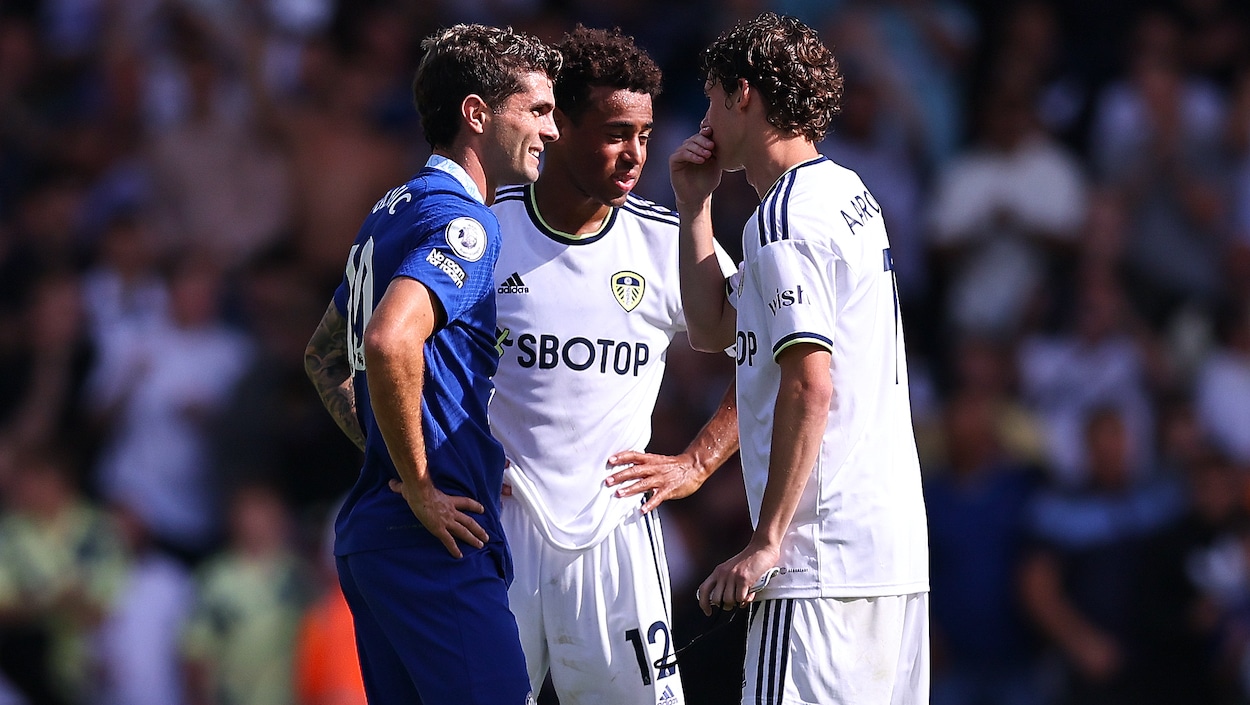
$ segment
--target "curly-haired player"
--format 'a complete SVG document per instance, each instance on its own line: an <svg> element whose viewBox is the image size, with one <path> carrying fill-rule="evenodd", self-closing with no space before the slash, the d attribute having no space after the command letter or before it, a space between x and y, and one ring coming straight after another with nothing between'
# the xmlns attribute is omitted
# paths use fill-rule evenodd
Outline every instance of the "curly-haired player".
<svg viewBox="0 0 1250 705"><path fill-rule="evenodd" d="M492 429L510 459L502 515L517 574L509 591L532 681L537 688L549 671L562 704L680 705L685 699L673 657L668 573L658 513L650 511L667 499L689 495L736 449L732 391L686 452L673 457L644 454L669 343L685 325L677 286L677 215L631 193L645 163L652 124L652 98L660 92L661 72L643 50L619 32L578 27L558 45L566 61L554 88L561 139L548 147L540 179L535 184L502 190L494 206L504 237L495 279L501 359L490 413Z"/></svg>
<svg viewBox="0 0 1250 705"><path fill-rule="evenodd" d="M907 371L890 247L878 202L856 174L822 157L815 148L838 109L842 83L834 57L812 30L795 19L766 13L723 34L701 57L709 106L699 133L686 140L669 161L681 221L681 287L693 346L712 351L736 343L739 422L744 479L755 533L745 549L715 569L698 590L704 612L750 607L743 702L912 705L928 703L928 547L920 472L910 414ZM727 283L715 260L709 202L723 171L740 168L762 199L743 231L743 266ZM772 578L760 592L749 591L764 575Z"/></svg>
<svg viewBox="0 0 1250 705"><path fill-rule="evenodd" d="M498 516L504 456L488 429L487 408L496 367L493 268L500 248L499 224L488 207L498 186L534 181L545 144L557 139L552 82L560 67L560 53L531 36L481 25L457 25L427 38L414 82L414 98L434 155L414 177L382 196L367 215L348 253L344 278L305 352L305 367L336 423L364 452L364 465L337 518L335 548L339 579L352 612L366 693L371 705L521 705L534 702L515 621L506 601L512 566ZM491 655L482 659L481 644L489 644Z"/></svg>

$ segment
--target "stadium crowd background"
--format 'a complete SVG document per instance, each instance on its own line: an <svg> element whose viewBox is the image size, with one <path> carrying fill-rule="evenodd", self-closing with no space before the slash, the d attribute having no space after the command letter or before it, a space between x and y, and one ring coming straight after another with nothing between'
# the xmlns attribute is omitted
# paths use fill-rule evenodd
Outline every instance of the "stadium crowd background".
<svg viewBox="0 0 1250 705"><path fill-rule="evenodd" d="M512 25L554 40L576 23L624 29L653 54L667 75L640 195L671 205L665 158L698 125L705 103L695 66L697 51L735 21L768 9L799 15L832 44L847 76L844 111L821 151L860 173L889 224L907 331L914 407L931 527L935 704L1250 703L1250 61L1250 8L1236 0L690 0L350 0L5 0L0 6L0 619L0 703L301 705L360 702L324 540L335 499L353 482L358 460L303 377L302 350L339 279L346 246L374 201L422 164L427 153L408 95L420 37L457 20ZM691 704L736 701L742 619L722 629L696 613L694 587L748 532L740 478L731 463L693 497L665 505L678 646L709 628L718 631L681 656ZM677 342L655 420L654 450L678 452L707 417L733 371L727 358L692 353ZM746 182L729 176L715 200L719 234L730 253L756 199Z"/></svg>

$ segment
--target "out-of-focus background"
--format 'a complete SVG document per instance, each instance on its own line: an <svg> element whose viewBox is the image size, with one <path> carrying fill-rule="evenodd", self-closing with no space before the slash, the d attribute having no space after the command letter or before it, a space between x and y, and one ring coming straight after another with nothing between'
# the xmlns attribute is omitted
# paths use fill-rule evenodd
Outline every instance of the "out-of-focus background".
<svg viewBox="0 0 1250 705"><path fill-rule="evenodd" d="M374 201L418 168L427 154L408 91L421 37L458 20L512 25L554 40L576 23L624 29L652 53L667 73L640 195L671 205L665 158L697 125L705 108L696 52L735 21L771 9L801 16L833 46L847 78L843 112L821 151L859 173L884 212L897 264L931 532L934 705L1250 703L1250 9L1243 0L627 0L4 0L0 5L0 635L0 705L343 705L362 702L348 622L327 556L327 524L337 498L352 484L360 458L327 417L302 371L302 350L338 283L347 245ZM665 505L678 646L711 627L694 606L693 587L744 543L749 530L736 460L693 497ZM693 353L678 340L656 417L653 450L679 452L707 418L733 372L726 358ZM739 619L681 655L688 703L735 703L742 679ZM729 175L715 198L718 234L731 253L757 197L739 175Z"/></svg>

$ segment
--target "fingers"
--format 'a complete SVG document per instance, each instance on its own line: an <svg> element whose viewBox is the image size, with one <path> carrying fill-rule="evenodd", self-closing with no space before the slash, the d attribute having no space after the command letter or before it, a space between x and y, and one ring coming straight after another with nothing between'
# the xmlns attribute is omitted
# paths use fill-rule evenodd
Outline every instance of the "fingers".
<svg viewBox="0 0 1250 705"><path fill-rule="evenodd" d="M480 503L470 497L458 496L449 496L450 502L455 509L461 512L469 512L479 514L484 513L484 508Z"/></svg>
<svg viewBox="0 0 1250 705"><path fill-rule="evenodd" d="M403 483L397 480L393 479L389 481L389 487L393 493L403 494Z"/></svg>
<svg viewBox="0 0 1250 705"><path fill-rule="evenodd" d="M462 553L454 537L447 530L436 534L440 541L452 556L457 559L462 558Z"/></svg>
<svg viewBox="0 0 1250 705"><path fill-rule="evenodd" d="M472 545L477 548L482 548L489 539L487 532L473 519L463 514L459 514L457 517L458 524L454 525L457 532L457 536L466 543Z"/></svg>

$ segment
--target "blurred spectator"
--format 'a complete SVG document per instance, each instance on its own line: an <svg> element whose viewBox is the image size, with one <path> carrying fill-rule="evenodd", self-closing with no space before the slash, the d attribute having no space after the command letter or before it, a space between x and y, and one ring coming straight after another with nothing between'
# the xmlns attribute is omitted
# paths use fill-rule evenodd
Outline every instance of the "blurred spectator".
<svg viewBox="0 0 1250 705"><path fill-rule="evenodd" d="M1037 485L1039 474L1005 456L999 446L995 399L983 392L969 390L957 392L945 409L947 459L946 466L925 471L924 486L930 538L934 665L932 701L934 705L1040 705L1043 701L1033 641L1019 604L1016 577L1024 546L1024 511Z"/></svg>
<svg viewBox="0 0 1250 705"><path fill-rule="evenodd" d="M1084 451L1087 455L1087 480L1074 489L1052 488L1039 493L1028 513L1028 528L1033 547L1025 554L1021 574L1023 603L1034 624L1061 659L1063 679L1058 702L1064 705L1136 705L1147 700L1141 633L1145 619L1142 585L1148 560L1150 540L1176 519L1181 507L1180 493L1169 483L1149 480L1131 451L1128 430L1120 412L1110 408L1093 409L1083 426Z"/></svg>
<svg viewBox="0 0 1250 705"><path fill-rule="evenodd" d="M187 662L189 701L193 705L219 705L237 703L252 705L294 705L293 655L297 630L314 583L300 557L293 551L291 517L279 494L262 484L240 487L231 498L229 509L229 545L204 565L197 574L198 601L183 640L183 654Z"/></svg>
<svg viewBox="0 0 1250 705"><path fill-rule="evenodd" d="M937 181L931 210L933 245L948 272L947 319L957 331L1005 338L1017 333L1054 263L1065 261L1055 255L1069 254L1085 216L1087 193L1080 165L1070 153L1038 127L1031 92L1006 84L988 96L983 107L976 146L952 161Z"/></svg>
<svg viewBox="0 0 1250 705"><path fill-rule="evenodd" d="M1201 369L1195 382L1196 406L1199 418L1217 447L1244 467L1250 467L1250 303L1226 307L1219 320L1219 345L1210 355Z"/></svg>
<svg viewBox="0 0 1250 705"><path fill-rule="evenodd" d="M417 164L410 134L407 141L387 132L379 118L379 107L387 104L395 76L375 70L379 65L361 58L375 55L351 42L331 43L326 37L310 43L303 55L302 89L295 101L276 94L257 72L258 38L251 35L248 80L262 129L276 138L287 159L292 179L293 240L314 282L328 289L338 284L344 255L364 216L393 183L400 182ZM348 38L366 40L370 34ZM392 29L404 27L400 21Z"/></svg>
<svg viewBox="0 0 1250 705"><path fill-rule="evenodd" d="M1128 465L1133 472L1149 473L1153 447L1153 419L1147 361L1150 354L1142 349L1151 341L1133 321L1117 282L1108 275L1094 275L1082 278L1075 307L1076 325L1057 336L1031 335L1020 344L1019 357L1022 395L1026 405L1042 418L1047 436L1048 466L1058 483L1069 486L1082 486L1089 472L1084 428L1090 411L1102 407L1116 408L1127 435Z"/></svg>
<svg viewBox="0 0 1250 705"><path fill-rule="evenodd" d="M1128 78L1108 86L1100 97L1091 143L1098 174L1125 196L1130 225L1125 251L1131 294L1138 308L1157 329L1167 324L1176 312L1186 305L1208 310L1222 291L1221 262L1227 247L1230 218L1228 156L1221 151L1224 114L1223 99L1214 87L1185 74L1177 62L1177 27L1162 13L1145 13L1136 30L1137 41Z"/></svg>
<svg viewBox="0 0 1250 705"><path fill-rule="evenodd" d="M181 71L188 81L188 115L151 138L147 150L154 191L152 200L154 228L163 250L186 249L210 252L227 270L236 268L287 232L291 218L291 193L289 167L274 141L259 129L255 121L224 111L217 101L227 77L226 45L210 41L210 36L186 22L176 53Z"/></svg>
<svg viewBox="0 0 1250 705"><path fill-rule="evenodd" d="M254 344L254 352L210 425L210 441L214 477L226 488L247 480L264 480L279 488L292 507L304 515L308 509L316 516L353 485L362 463L359 451L339 430L322 405L315 389L309 384L301 362L308 339L308 331L314 329L328 302L322 291L316 291L289 247L279 247L261 254L234 280L235 303L242 315L244 330Z"/></svg>
<svg viewBox="0 0 1250 705"><path fill-rule="evenodd" d="M84 396L88 372L95 359L96 348L90 339L83 308L79 277L71 272L60 270L50 272L32 285L29 304L20 325L22 344L9 360L26 374L0 376L0 434L22 447L41 447L61 444L78 465L90 461L95 439L88 422Z"/></svg>
<svg viewBox="0 0 1250 705"><path fill-rule="evenodd" d="M121 330L152 328L168 316L168 291L157 270L158 254L152 237L142 218L130 213L117 213L104 229L99 240L95 261L83 274L83 299L93 340L100 346L111 346L110 336Z"/></svg>
<svg viewBox="0 0 1250 705"><path fill-rule="evenodd" d="M119 535L106 514L83 498L73 475L74 470L67 458L49 447L20 450L13 463L13 475L5 480L5 513L0 518L0 670L31 705L78 705L87 702L94 691L91 643L97 627L119 594L127 566Z"/></svg>
<svg viewBox="0 0 1250 705"><path fill-rule="evenodd" d="M179 642L195 601L195 587L188 569L183 564L157 549L141 519L133 511L117 507L113 514L124 542L129 564L121 583L119 596L101 625L95 645L100 681L97 691L90 700L91 705L186 705Z"/></svg>
<svg viewBox="0 0 1250 705"><path fill-rule="evenodd" d="M1240 619L1244 630L1250 604L1250 570L1243 538L1249 518L1245 506L1246 479L1227 458L1211 452L1194 459L1183 469L1188 492L1186 514L1151 542L1142 584L1143 600L1140 651L1144 660L1142 691L1146 704L1231 702L1238 688L1234 674L1250 634L1237 634L1236 619Z"/></svg>
<svg viewBox="0 0 1250 705"><path fill-rule="evenodd" d="M223 323L220 311L222 293L220 274L210 259L187 255L174 266L169 279L169 317L154 326L119 329L100 353L100 362L91 375L91 405L107 429L95 480L104 498L136 511L162 546L184 557L195 558L210 548L217 534L217 479L211 476L206 434L208 423L220 412L252 355L250 342Z"/></svg>
<svg viewBox="0 0 1250 705"><path fill-rule="evenodd" d="M840 62L854 62L873 71L872 82L882 87L885 102L893 114L900 115L921 135L921 158L927 169L939 167L954 154L963 136L964 85L963 72L968 66L978 29L976 18L963 3L950 0L848 0L843 11L834 17L830 35Z"/></svg>

